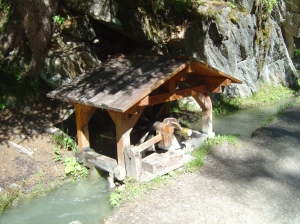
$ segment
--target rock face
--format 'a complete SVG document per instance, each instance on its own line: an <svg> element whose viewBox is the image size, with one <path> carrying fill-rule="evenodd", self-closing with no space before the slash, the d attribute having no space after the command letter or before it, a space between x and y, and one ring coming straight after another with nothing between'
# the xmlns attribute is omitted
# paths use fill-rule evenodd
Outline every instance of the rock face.
<svg viewBox="0 0 300 224"><path fill-rule="evenodd" d="M295 45L294 38L300 38L300 1L296 0L290 0L288 1L282 0L278 1L278 5L276 9L273 14L276 20L281 27L282 28L285 41L288 51L291 57L294 55Z"/></svg>
<svg viewBox="0 0 300 224"><path fill-rule="evenodd" d="M59 86L69 82L74 78L88 70L99 65L100 62L95 54L92 50L86 43L72 40L67 40L67 38L64 40L62 36L58 35L52 37L51 47L47 52L44 57L40 66L40 76L49 87L55 88Z"/></svg>
<svg viewBox="0 0 300 224"><path fill-rule="evenodd" d="M52 48L48 51L41 69L41 76L48 84L54 87L70 81L74 77L99 64L100 55L121 53L126 54L134 53L149 54L153 53L168 54L176 54L192 56L222 71L243 81L243 85L233 85L224 90L226 95L234 97L239 96L245 97L257 91L259 81L288 86L295 85L297 78L297 72L290 58L294 51L294 38L300 38L300 4L298 0L293 0L288 3L284 0L278 1L278 8L269 19L265 20L263 30L258 29L258 19L255 13L254 0L241 0L236 3L236 9L225 2L210 2L196 6L197 16L192 17L180 24L168 24L159 22L158 18L167 20L162 16L155 15L156 9L148 3L137 3L130 1L117 0L113 1L91 0L81 1L63 0L65 6L77 14L63 24L61 34L54 38ZM258 41L257 37L260 31L264 37Z"/></svg>

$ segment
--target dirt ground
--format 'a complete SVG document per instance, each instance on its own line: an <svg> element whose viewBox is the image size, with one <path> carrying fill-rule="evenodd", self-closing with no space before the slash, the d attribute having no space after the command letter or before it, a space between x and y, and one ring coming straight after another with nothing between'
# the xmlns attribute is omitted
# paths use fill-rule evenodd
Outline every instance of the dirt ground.
<svg viewBox="0 0 300 224"><path fill-rule="evenodd" d="M161 224L170 223L174 224L191 223L267 223L300 223L300 106L287 109L285 114L280 116L276 122L262 129L255 131L251 139L241 139L240 144L236 146L232 144L225 144L214 148L212 154L206 158L205 165L197 173L186 173L177 177L163 188L145 193L139 198L124 204L112 211L103 222L107 224L130 223L152 223Z"/></svg>
<svg viewBox="0 0 300 224"><path fill-rule="evenodd" d="M54 154L53 148L55 145L52 140L52 133L55 129L54 125L59 123L67 117L72 111L72 107L66 104L55 101L44 99L43 102L21 107L15 110L5 109L0 111L0 161L1 165L0 174L0 188L5 189L15 184L22 186L24 193L33 190L41 183L46 186L53 181L57 180L65 175L64 166L60 162L55 162L53 158ZM32 157L26 154L22 153L16 148L10 145L8 140L34 152ZM65 156L71 156L73 152L64 151Z"/></svg>

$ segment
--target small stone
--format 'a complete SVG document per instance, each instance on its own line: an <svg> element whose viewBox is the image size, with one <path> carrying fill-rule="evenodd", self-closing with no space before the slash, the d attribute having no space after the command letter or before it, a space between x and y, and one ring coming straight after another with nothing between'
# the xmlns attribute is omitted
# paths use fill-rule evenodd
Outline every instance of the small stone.
<svg viewBox="0 0 300 224"><path fill-rule="evenodd" d="M17 183L12 183L10 186L10 187L15 188L20 188L20 185L16 184Z"/></svg>
<svg viewBox="0 0 300 224"><path fill-rule="evenodd" d="M179 183L178 181L178 186L181 186L182 184L181 180Z"/></svg>

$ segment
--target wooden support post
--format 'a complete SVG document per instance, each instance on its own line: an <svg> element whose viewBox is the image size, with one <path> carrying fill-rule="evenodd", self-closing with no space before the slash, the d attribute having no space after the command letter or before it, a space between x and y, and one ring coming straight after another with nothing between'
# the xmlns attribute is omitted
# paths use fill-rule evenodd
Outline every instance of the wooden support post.
<svg viewBox="0 0 300 224"><path fill-rule="evenodd" d="M210 135L214 134L213 133L212 122L212 103L211 99L210 94L199 94L195 96L193 96L196 101L200 106L202 109L202 131L207 134Z"/></svg>
<svg viewBox="0 0 300 224"><path fill-rule="evenodd" d="M130 145L130 133L132 129L130 122L129 115L124 113L119 112L115 112L116 132L117 143L117 147L118 165L125 167L124 152L125 148L129 147Z"/></svg>
<svg viewBox="0 0 300 224"><path fill-rule="evenodd" d="M76 117L76 122L77 132L78 144L79 150L83 150L88 151L90 150L89 136L88 123L89 121L96 109L97 108L89 106L77 104L75 105Z"/></svg>
<svg viewBox="0 0 300 224"><path fill-rule="evenodd" d="M125 149L125 153L126 171L126 175L135 179L139 179L140 176L142 172L142 157L139 151L135 150L135 147L132 147L130 146Z"/></svg>

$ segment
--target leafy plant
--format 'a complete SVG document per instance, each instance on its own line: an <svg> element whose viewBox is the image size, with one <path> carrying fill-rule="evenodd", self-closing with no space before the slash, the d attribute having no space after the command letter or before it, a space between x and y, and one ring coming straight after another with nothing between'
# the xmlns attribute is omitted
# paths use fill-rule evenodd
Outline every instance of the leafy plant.
<svg viewBox="0 0 300 224"><path fill-rule="evenodd" d="M53 17L53 22L57 24L59 26L64 23L64 22L70 18L70 16L69 15L65 16L57 15Z"/></svg>
<svg viewBox="0 0 300 224"><path fill-rule="evenodd" d="M88 174L88 173L87 169L78 163L77 163L75 158L74 157L68 158L70 157L67 157L63 159L63 160L65 167L65 172L67 176L71 176L73 179L73 181L79 178L86 178Z"/></svg>
<svg viewBox="0 0 300 224"><path fill-rule="evenodd" d="M227 4L231 7L229 8L235 9L236 8L236 4L235 6L232 2L228 1Z"/></svg>
<svg viewBox="0 0 300 224"><path fill-rule="evenodd" d="M268 13L271 13L272 12L274 7L277 3L277 0L263 0L263 4L264 4L266 8Z"/></svg>
<svg viewBox="0 0 300 224"><path fill-rule="evenodd" d="M60 151L60 148L56 146L53 148L55 152L54 157L55 161L61 161L62 159L62 155Z"/></svg>
<svg viewBox="0 0 300 224"><path fill-rule="evenodd" d="M114 208L120 205L121 199L121 191L117 189L116 191L110 194L109 200L111 204Z"/></svg>
<svg viewBox="0 0 300 224"><path fill-rule="evenodd" d="M295 50L295 54L298 56L300 56L300 48L296 49Z"/></svg>
<svg viewBox="0 0 300 224"><path fill-rule="evenodd" d="M76 141L74 139L64 132L62 132L53 135L53 140L60 148L74 151L74 152L78 150L78 147Z"/></svg>

